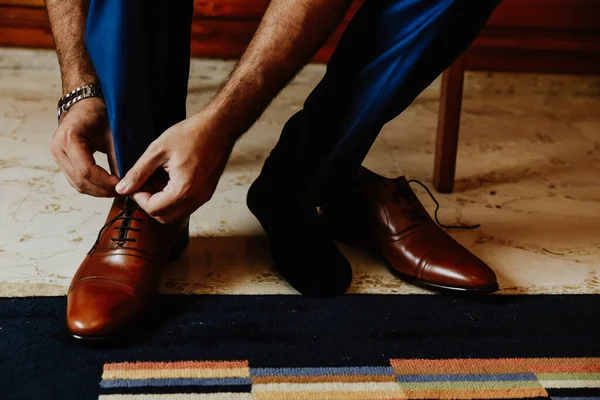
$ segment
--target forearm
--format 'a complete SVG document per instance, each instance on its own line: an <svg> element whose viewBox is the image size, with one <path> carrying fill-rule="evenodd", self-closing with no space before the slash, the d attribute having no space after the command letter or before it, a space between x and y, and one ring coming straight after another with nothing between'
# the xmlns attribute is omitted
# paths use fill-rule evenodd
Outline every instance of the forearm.
<svg viewBox="0 0 600 400"><path fill-rule="evenodd" d="M324 43L338 25L352 0L272 0L254 37L228 80L206 110L213 115L221 134L228 135L233 141L243 134L260 116L264 110L278 93L313 56Z"/></svg>
<svg viewBox="0 0 600 400"><path fill-rule="evenodd" d="M97 83L98 80L85 45L85 30L89 0L46 0L46 4L56 47L61 73L63 94L83 85Z"/></svg>

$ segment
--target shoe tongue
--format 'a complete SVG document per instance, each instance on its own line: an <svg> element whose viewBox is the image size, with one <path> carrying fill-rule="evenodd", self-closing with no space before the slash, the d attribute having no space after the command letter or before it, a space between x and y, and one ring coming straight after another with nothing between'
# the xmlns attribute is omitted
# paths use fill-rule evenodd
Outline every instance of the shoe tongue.
<svg viewBox="0 0 600 400"><path fill-rule="evenodd" d="M407 180L404 176L400 176L395 179L397 185L403 187L407 188L412 191L409 184Z"/></svg>
<svg viewBox="0 0 600 400"><path fill-rule="evenodd" d="M130 197L126 197L125 200L124 204L124 208L136 208L138 207L137 204L134 199Z"/></svg>
<svg viewBox="0 0 600 400"><path fill-rule="evenodd" d="M393 195L398 207L403 211L404 217L413 220L423 220L428 218L428 214L416 195L405 177L402 176L395 179L395 191Z"/></svg>
<svg viewBox="0 0 600 400"><path fill-rule="evenodd" d="M117 240L112 241L118 246L123 246L128 244L127 239L131 234L131 228L135 228L139 227L139 223L136 219L141 216L137 215L141 210L137 204L131 197L126 197L122 210L120 213L120 218L115 219L111 225L113 230L112 238ZM128 242L131 244L134 242ZM120 228L116 227L120 226Z"/></svg>

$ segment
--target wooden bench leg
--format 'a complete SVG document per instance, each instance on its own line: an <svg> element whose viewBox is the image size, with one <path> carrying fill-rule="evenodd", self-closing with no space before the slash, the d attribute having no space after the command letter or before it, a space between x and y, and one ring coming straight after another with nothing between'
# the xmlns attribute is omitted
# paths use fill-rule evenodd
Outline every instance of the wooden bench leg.
<svg viewBox="0 0 600 400"><path fill-rule="evenodd" d="M442 75L442 82L438 123L433 180L434 187L441 193L452 193L454 185L459 131L463 90L464 74L465 70L464 61L464 56L460 56Z"/></svg>

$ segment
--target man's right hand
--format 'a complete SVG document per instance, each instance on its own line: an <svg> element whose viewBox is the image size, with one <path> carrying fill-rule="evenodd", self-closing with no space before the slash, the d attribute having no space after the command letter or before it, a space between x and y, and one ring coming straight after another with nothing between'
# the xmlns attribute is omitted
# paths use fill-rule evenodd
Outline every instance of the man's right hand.
<svg viewBox="0 0 600 400"><path fill-rule="evenodd" d="M80 193L100 197L116 197L115 186L119 181L116 157L105 104L100 98L89 98L76 103L62 116L58 127L50 143L50 149L56 162L63 172L71 185ZM111 173L96 164L93 155L97 150L107 155Z"/></svg>

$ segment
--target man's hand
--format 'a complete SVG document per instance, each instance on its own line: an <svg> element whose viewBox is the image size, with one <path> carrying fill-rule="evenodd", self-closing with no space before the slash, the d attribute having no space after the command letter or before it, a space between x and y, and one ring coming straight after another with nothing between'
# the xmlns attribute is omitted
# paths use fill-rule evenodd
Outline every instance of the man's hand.
<svg viewBox="0 0 600 400"><path fill-rule="evenodd" d="M352 0L272 0L255 35L235 69L217 95L203 111L167 130L153 142L131 170L126 175L116 188L120 195L131 195L142 208L161 223L168 223L188 216L211 198L235 141L250 128L277 94L310 59L327 39L339 23ZM166 185L158 183L153 174L161 168L168 173L169 179Z"/></svg>
<svg viewBox="0 0 600 400"><path fill-rule="evenodd" d="M117 166L115 153L105 105L101 99L91 98L75 103L70 110L64 114L50 144L50 149L56 162L64 173L70 183L78 192L98 197L112 197L116 196L115 187L119 180L117 176ZM107 154L112 175L96 164L92 155L97 151Z"/></svg>
<svg viewBox="0 0 600 400"><path fill-rule="evenodd" d="M116 191L122 195L132 195L133 199L151 216L161 223L169 223L188 216L210 199L215 191L219 178L223 171L234 143L226 133L220 131L222 125L216 126L213 118L204 111L171 127L152 143L145 152L117 186ZM158 169L163 169L170 175L166 185L157 186L150 178Z"/></svg>

